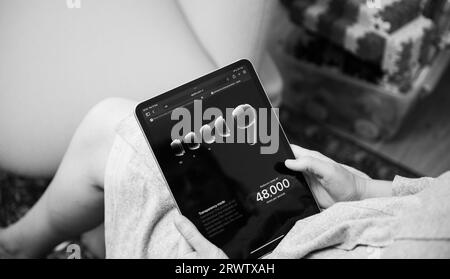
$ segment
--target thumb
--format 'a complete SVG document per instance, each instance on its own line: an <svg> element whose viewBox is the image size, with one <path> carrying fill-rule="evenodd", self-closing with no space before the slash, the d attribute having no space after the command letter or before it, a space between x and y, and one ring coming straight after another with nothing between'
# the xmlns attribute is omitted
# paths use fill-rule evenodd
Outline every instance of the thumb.
<svg viewBox="0 0 450 279"><path fill-rule="evenodd" d="M177 229L180 233L192 247L195 251L200 252L210 252L212 244L204 237L201 234L192 222L185 217L181 215L175 219L175 225Z"/></svg>
<svg viewBox="0 0 450 279"><path fill-rule="evenodd" d="M294 160L290 159L285 161L286 167L294 171L303 172L307 172L316 176L320 178L327 177L331 171L331 167L330 164L319 159L312 157L308 156L304 156Z"/></svg>

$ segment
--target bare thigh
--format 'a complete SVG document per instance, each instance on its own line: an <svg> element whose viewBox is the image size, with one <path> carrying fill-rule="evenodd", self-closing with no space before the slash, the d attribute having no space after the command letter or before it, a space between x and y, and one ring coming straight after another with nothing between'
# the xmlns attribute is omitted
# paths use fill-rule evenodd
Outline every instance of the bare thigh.
<svg viewBox="0 0 450 279"><path fill-rule="evenodd" d="M84 1L82 9L67 9L65 1L57 0L36 1L17 0L13 1L0 1L0 17L6 24L0 24L0 75L2 79L0 83L0 168L31 176L53 176L75 130L90 108L103 99L113 96L142 100L164 92L214 69L215 67L185 20L175 0L106 0Z"/></svg>

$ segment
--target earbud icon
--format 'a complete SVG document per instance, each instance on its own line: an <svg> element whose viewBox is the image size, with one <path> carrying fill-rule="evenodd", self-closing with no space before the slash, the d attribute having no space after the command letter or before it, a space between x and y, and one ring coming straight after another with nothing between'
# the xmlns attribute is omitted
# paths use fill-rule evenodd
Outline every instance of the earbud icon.
<svg viewBox="0 0 450 279"><path fill-rule="evenodd" d="M183 156L185 153L185 151L182 144L181 140L177 139L174 139L170 145L176 156Z"/></svg>

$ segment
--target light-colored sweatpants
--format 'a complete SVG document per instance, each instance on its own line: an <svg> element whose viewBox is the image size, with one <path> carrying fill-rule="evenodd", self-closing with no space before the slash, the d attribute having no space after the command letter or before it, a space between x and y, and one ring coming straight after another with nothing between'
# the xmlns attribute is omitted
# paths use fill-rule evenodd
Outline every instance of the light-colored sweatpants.
<svg viewBox="0 0 450 279"><path fill-rule="evenodd" d="M356 202L339 203L315 216L297 222L288 234L268 258L422 258L450 258L450 172L438 178L408 179L396 176L392 198L373 199ZM106 253L108 258L177 258L190 249L174 227L173 218L178 212L160 172L134 117L129 115L118 128L117 134L108 163L105 178L105 225Z"/></svg>

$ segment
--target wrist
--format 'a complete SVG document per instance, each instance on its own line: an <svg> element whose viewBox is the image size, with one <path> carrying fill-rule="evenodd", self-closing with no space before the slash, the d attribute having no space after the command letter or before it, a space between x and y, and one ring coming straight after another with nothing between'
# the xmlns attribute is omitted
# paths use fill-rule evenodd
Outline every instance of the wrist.
<svg viewBox="0 0 450 279"><path fill-rule="evenodd" d="M355 177L355 183L356 193L354 198L353 201L358 201L362 200L367 199L368 193L368 185L370 182L368 178L364 178L356 176Z"/></svg>
<svg viewBox="0 0 450 279"><path fill-rule="evenodd" d="M392 182L390 181L375 180L371 179L367 179L365 183L364 188L361 193L360 199L362 200L367 199L378 198L387 197L391 197L392 195Z"/></svg>

